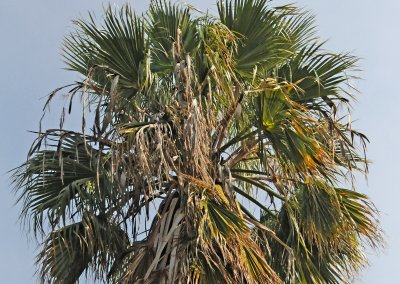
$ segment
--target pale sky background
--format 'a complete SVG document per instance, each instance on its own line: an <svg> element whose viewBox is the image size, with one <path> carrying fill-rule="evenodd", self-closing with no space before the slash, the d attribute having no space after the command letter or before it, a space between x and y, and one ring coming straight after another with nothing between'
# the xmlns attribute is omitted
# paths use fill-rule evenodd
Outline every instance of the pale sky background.
<svg viewBox="0 0 400 284"><path fill-rule="evenodd" d="M18 222L19 205L14 206L15 198L11 192L7 171L23 162L30 145L35 136L26 130L37 130L45 95L57 87L70 83L75 79L74 75L64 69L60 54L62 39L72 28L71 20L81 15L86 16L88 9L101 16L103 2L99 0L0 0L0 193L0 283L21 284L36 283L34 260L37 250L36 243L27 237ZM399 182L395 182L395 177L400 175L399 167L400 155L400 113L398 109L400 101L398 84L400 41L400 1L392 0L373 1L369 0L298 0L298 6L305 7L315 15L320 37L328 40L326 47L333 51L349 51L362 58L360 62L362 81L357 82L357 86L361 92L354 107L353 118L358 120L353 126L367 134L371 142L368 149L368 155L372 162L368 183L359 180L359 190L369 195L381 212L381 223L386 235L386 248L379 253L370 255L370 267L364 270L356 283L366 284L385 283L399 283L400 227L400 201ZM188 2L199 8L216 10L215 0L192 0ZM137 11L143 11L147 5L147 1L130 0ZM59 121L55 120L47 126L57 127ZM54 109L54 118L59 114L59 109ZM292 2L296 0L280 1L275 4ZM110 1L119 5L126 1Z"/></svg>

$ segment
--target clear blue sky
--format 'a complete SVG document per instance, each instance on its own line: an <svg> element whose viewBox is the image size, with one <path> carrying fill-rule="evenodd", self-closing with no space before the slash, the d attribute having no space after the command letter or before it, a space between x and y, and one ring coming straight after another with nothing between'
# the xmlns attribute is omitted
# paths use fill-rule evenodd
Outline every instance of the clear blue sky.
<svg viewBox="0 0 400 284"><path fill-rule="evenodd" d="M25 235L18 222L18 206L14 206L15 199L11 192L8 177L5 173L23 161L34 136L26 130L37 130L42 108L45 101L41 98L57 87L70 83L76 77L63 69L60 53L61 40L72 28L70 21L90 10L100 15L102 10L101 0L42 0L38 1L24 0L0 0L0 7L0 155L0 282L14 284L36 283L34 261L37 252L36 243ZM400 112L398 108L400 101L398 82L398 77L400 35L398 31L400 24L400 1L390 0L375 1L369 0L336 1L322 0L299 0L297 5L305 7L316 15L319 34L323 39L328 39L327 48L334 51L350 51L362 58L360 62L362 80L358 82L357 86L361 92L355 105L353 118L358 120L354 126L366 133L371 141L368 153L372 162L368 184L360 179L359 190L371 196L381 213L381 222L386 235L387 246L379 255L372 254L370 267L363 271L356 283L368 284L381 283L398 283L398 272L400 249L400 224L399 220L400 206L399 183L395 181L395 177L400 175L400 153L398 149L400 145ZM215 10L215 0L191 0L190 3L199 8ZM58 120L50 121L59 114L59 109L53 109L54 113L47 122L47 126L58 126ZM143 11L146 5L139 1L131 1L138 11ZM292 0L285 2L280 0L274 2L278 4L296 1ZM121 4L126 1L111 1L111 3Z"/></svg>

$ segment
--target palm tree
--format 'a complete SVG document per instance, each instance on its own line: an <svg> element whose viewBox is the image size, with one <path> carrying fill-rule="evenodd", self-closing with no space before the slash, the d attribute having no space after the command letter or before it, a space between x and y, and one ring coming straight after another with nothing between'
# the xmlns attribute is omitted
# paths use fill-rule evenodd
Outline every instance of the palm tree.
<svg viewBox="0 0 400 284"><path fill-rule="evenodd" d="M101 22L90 14L89 20L75 20L76 30L65 39L63 56L70 70L81 74L81 81L54 91L47 102L65 89L71 103L64 113L72 110L74 96L80 96L83 110L82 130L51 129L40 132L29 153L27 161L13 171L14 184L22 206L22 220L38 239L43 241L37 261L41 283L74 283L89 271L95 279L115 283L347 283L366 263L364 248L380 246L381 240L376 210L367 197L354 189L354 173L368 170L364 151L367 137L351 128L348 110L353 97L350 83L357 59L351 55L326 52L316 36L313 18L310 14L292 6L271 7L267 0L224 0L217 3L218 15L213 16L188 7L160 1L152 1L146 14L138 17L127 5L119 10L108 8Z"/></svg>

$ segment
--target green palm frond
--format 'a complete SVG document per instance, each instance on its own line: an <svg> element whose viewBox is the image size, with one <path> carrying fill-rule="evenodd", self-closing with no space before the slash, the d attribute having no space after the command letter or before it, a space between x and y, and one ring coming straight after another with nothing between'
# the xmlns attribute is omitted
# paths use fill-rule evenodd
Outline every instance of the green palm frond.
<svg viewBox="0 0 400 284"><path fill-rule="evenodd" d="M279 33L280 27L276 25L281 24L280 17L275 11L271 10L266 7L266 1L219 1L218 6L221 22L237 34L241 42L236 57L237 66L238 70L252 74L253 70L257 65L264 66L272 66L281 60L287 54L275 53L279 50L285 50L285 41L283 35Z"/></svg>
<svg viewBox="0 0 400 284"><path fill-rule="evenodd" d="M116 12L110 7L106 10L104 20L102 27L98 26L93 15L90 15L90 21L78 20L74 22L77 28L76 32L71 34L65 41L64 46L64 57L69 69L80 73L91 80L88 84L94 84L95 89L102 90L109 82L111 77L118 75L120 76L120 87L126 94L126 96L132 95L146 84L149 65L147 52L149 43L145 36L143 20L135 15L127 5L120 12Z"/></svg>
<svg viewBox="0 0 400 284"><path fill-rule="evenodd" d="M43 249L38 256L37 262L42 263L42 268L40 272L42 279L48 278L48 282L76 283L83 272L87 270L92 265L97 265L106 271L110 268L108 263L112 262L114 258L126 250L128 246L128 241L127 236L123 230L114 224L108 224L104 217L84 214L82 221L65 226L52 232L45 241Z"/></svg>
<svg viewBox="0 0 400 284"><path fill-rule="evenodd" d="M345 283L361 265L365 265L366 259L360 248L360 238L376 240L380 238L376 226L372 225L375 219L374 214L364 196L353 191L329 187L318 182L317 185L311 184L299 185L297 192L282 208L279 214L280 221L269 218L264 218L267 225L276 226L277 235L293 250L296 258L303 259L295 263L295 269L291 277L297 280L293 282L306 283ZM271 261L274 268L281 271L282 276L292 273L286 267L282 267L282 260L289 257L284 250L272 249ZM348 195L351 200L350 209L354 215L348 213L347 202L343 203L343 195ZM271 240L273 246L279 247L282 245ZM366 226L369 230L362 230Z"/></svg>
<svg viewBox="0 0 400 284"><path fill-rule="evenodd" d="M174 42L178 40L181 41L183 52L192 53L198 45L197 26L196 20L191 19L190 8L182 8L181 6L162 0L155 0L150 3L149 12L150 28L148 32L152 41L152 53L153 59L152 70L156 72L161 72L165 71L169 72L173 71L174 60L180 61L185 59L183 58L174 58L180 52L176 51L173 51Z"/></svg>
<svg viewBox="0 0 400 284"><path fill-rule="evenodd" d="M348 102L350 98L343 96L343 86L341 83L347 83L349 78L346 72L350 71L356 67L357 58L347 54L332 54L322 50L322 44L314 43L311 45L304 47L286 64L279 68L277 72L278 77L296 83L301 92L293 92L293 99L303 105L322 112L325 108L327 112L331 107L336 106L334 102L339 101ZM344 93L345 96L349 93Z"/></svg>
<svg viewBox="0 0 400 284"><path fill-rule="evenodd" d="M255 68L257 68L262 72L270 71L273 68L286 60L294 54L296 50L300 47L312 37L314 33L313 28L313 18L307 14L290 5L274 8L268 7L267 0L254 0L250 1L234 0L218 1L218 9L221 22L238 35L240 43L236 57L237 68L240 73L245 76L252 76Z"/></svg>
<svg viewBox="0 0 400 284"><path fill-rule="evenodd" d="M66 221L65 216L69 214L74 215L78 212L89 210L92 212L100 211L104 211L104 204L102 204L101 199L108 194L107 190L110 183L108 173L99 173L98 168L98 163L101 163L101 168L107 167L106 162L100 152L84 142L84 138L76 133L71 134L67 133L49 133L40 139L38 143L42 143L43 139L47 139L46 143L52 143L53 149L49 149L38 151L25 163L15 170L14 178L16 186L24 189L18 193L24 204L22 211L22 216L28 220L32 218L34 220L32 225L33 229L42 229L44 224L43 222L45 217L49 217L48 221L52 227L62 221ZM90 210L87 206L91 206Z"/></svg>

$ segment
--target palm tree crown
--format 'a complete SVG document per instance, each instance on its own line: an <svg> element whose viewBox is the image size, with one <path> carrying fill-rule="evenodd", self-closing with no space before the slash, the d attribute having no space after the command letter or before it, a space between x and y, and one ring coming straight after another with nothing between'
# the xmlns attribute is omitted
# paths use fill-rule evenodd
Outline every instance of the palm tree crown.
<svg viewBox="0 0 400 284"><path fill-rule="evenodd" d="M146 15L136 16L127 5L119 10L108 8L101 22L90 14L89 20L75 20L76 30L65 39L63 55L69 69L82 75L81 80L69 86L70 110L75 96L80 96L84 112L81 131L71 131L63 128L40 131L24 164L14 170L14 182L22 207L22 216L28 226L43 243L37 260L41 282L74 283L87 271L92 271L95 278L114 283L346 283L366 262L364 251L365 245L378 246L381 240L375 209L366 196L353 190L353 173L368 171L364 152L367 137L351 128L346 110L352 99L350 81L357 59L350 55L325 52L315 33L313 16L293 6L271 7L267 0L222 0L217 3L217 16L201 13L193 8L153 0ZM60 87L49 96L49 101L64 89Z"/></svg>

